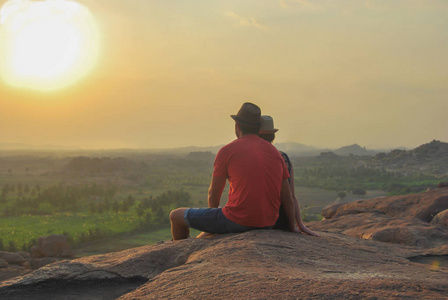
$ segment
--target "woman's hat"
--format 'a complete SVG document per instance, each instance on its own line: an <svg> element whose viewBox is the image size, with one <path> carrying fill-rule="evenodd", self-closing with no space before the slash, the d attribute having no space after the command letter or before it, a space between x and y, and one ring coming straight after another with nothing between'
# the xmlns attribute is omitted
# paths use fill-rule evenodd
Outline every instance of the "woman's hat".
<svg viewBox="0 0 448 300"><path fill-rule="evenodd" d="M241 107L237 114L238 115L231 115L232 118L238 123L244 126L251 127L258 127L260 126L261 118L261 112L260 108L256 105L252 103L246 102Z"/></svg>
<svg viewBox="0 0 448 300"><path fill-rule="evenodd" d="M274 123L272 117L267 115L263 115L262 117L261 115L261 124L259 132L259 134L272 134L278 131L279 130L274 128Z"/></svg>

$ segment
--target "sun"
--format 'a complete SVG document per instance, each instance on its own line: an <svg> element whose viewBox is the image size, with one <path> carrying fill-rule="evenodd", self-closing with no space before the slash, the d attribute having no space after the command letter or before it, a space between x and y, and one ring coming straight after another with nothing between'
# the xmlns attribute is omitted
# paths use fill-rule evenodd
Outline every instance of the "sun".
<svg viewBox="0 0 448 300"><path fill-rule="evenodd" d="M74 1L62 0L31 1L26 0L10 0L0 9L0 74L4 81L12 85L20 87L41 90L52 90L64 88L76 82L92 69L97 59L99 48L99 42L98 31L92 15L87 8Z"/></svg>

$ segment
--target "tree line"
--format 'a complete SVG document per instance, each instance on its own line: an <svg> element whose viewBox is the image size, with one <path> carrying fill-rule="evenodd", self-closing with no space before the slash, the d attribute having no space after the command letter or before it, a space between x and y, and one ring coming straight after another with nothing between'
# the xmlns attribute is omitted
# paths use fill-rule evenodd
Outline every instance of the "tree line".
<svg viewBox="0 0 448 300"><path fill-rule="evenodd" d="M329 164L324 166L323 165L309 166L298 170L295 174L295 182L299 185L343 192L351 192L354 194L361 195L365 194L366 190L380 189L386 191L391 195L400 194L415 193L424 191L429 187L431 188L436 186L437 182L448 179L434 175L419 173L402 174L401 172L389 171L383 168L369 168L362 165L358 166L337 164L333 165Z"/></svg>
<svg viewBox="0 0 448 300"><path fill-rule="evenodd" d="M123 214L127 218L131 217L137 220L130 231L143 231L152 230L169 225L169 214L171 210L177 207L190 206L191 202L191 194L183 190L168 190L157 196L149 196L139 200L135 199L133 195L128 195L124 200L120 201L114 200L107 206L108 198L104 196L112 196L112 190L105 188L99 189L98 186L88 186L81 186L76 189L79 195L87 196L96 195L102 195L104 201L97 201L96 203L90 200L90 204L83 209L83 214L88 214L94 216L99 216L93 218L94 222L90 221L90 225L95 224L96 227L80 232L66 232L62 233L67 237L68 242L75 247L80 244L116 234L107 227L102 227L101 222L104 218L109 220L114 219L114 214ZM17 243L7 237L0 237L0 250L5 250L13 252L19 250L29 251L32 245L36 245L36 239L30 235L29 239L21 245L17 245ZM66 196L68 192L73 192L73 187L68 188L58 185L43 189L41 197L45 195L56 198ZM11 216L12 210L4 210L2 216ZM14 206L15 210L14 212L17 216L19 211L18 206ZM59 228L55 228L51 231L57 232ZM99 215L104 213L108 213L104 216ZM14 203L24 204L20 201ZM26 219L27 215L21 215ZM102 212L99 208L101 204ZM66 216L70 219L70 214ZM52 205L45 201L44 203Z"/></svg>
<svg viewBox="0 0 448 300"><path fill-rule="evenodd" d="M26 190L27 185L23 185L19 183L16 186L8 184L2 186L2 194L0 200L0 206L2 209L1 216L16 216L25 214L38 215L66 212L71 212L84 211L87 206L88 201L95 201L97 205L104 202L111 201L118 191L117 186L102 186L95 183L82 185L67 185L61 183L42 188L38 184L30 190Z"/></svg>

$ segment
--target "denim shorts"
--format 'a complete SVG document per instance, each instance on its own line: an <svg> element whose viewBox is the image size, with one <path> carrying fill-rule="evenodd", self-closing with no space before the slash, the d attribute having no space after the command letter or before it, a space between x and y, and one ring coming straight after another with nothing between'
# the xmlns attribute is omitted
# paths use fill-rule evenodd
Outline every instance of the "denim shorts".
<svg viewBox="0 0 448 300"><path fill-rule="evenodd" d="M261 228L257 227L251 227L240 225L226 218L223 213L221 208L190 208L185 211L184 215L184 219L187 225L192 228L202 231L210 233L222 234L227 233L238 233L258 229L265 229L272 228L272 226L268 227Z"/></svg>

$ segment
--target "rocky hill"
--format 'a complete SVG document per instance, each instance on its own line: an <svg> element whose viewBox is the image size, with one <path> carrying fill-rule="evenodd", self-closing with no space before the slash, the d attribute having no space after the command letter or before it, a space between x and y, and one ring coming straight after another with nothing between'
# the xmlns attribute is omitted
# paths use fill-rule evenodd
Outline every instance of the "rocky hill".
<svg viewBox="0 0 448 300"><path fill-rule="evenodd" d="M162 242L158 244L112 253L53 263L24 276L0 283L0 299L215 299L383 299L448 299L448 188L444 187L420 194L373 199L330 207L324 211L325 221L313 223L309 226L320 232L323 237L317 238L306 235L272 230L261 230L238 234L219 235L213 238Z"/></svg>
<svg viewBox="0 0 448 300"><path fill-rule="evenodd" d="M378 164L388 169L413 172L411 171L420 171L436 174L448 174L448 143L435 140L431 142L420 146L412 150L394 150L388 153L380 153L375 156L373 161Z"/></svg>
<svg viewBox="0 0 448 300"><path fill-rule="evenodd" d="M275 143L276 148L289 154L294 155L313 156L318 154L318 153L323 150L316 147L310 146L308 146L303 144L291 142L287 143Z"/></svg>
<svg viewBox="0 0 448 300"><path fill-rule="evenodd" d="M362 147L357 144L352 144L354 145L345 146L340 148L333 151L335 154L345 156L349 155L364 156L370 156L374 155L378 153L378 151L372 150L368 150L364 147Z"/></svg>

